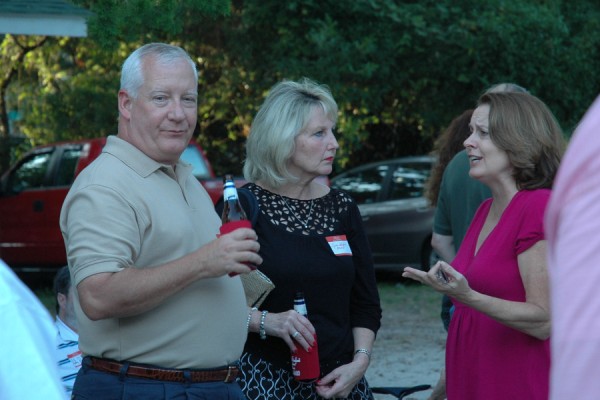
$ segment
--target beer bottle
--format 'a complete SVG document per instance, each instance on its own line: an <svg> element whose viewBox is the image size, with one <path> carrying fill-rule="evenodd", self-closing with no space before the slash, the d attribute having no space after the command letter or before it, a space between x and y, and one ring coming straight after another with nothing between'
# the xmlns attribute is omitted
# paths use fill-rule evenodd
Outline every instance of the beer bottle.
<svg viewBox="0 0 600 400"><path fill-rule="evenodd" d="M320 372L318 349L316 335L315 336L314 344L311 344L311 348L310 351L306 351L303 347L298 344L296 346L296 351L292 353L291 358L292 369L293 375L296 380L306 382L315 380L319 378ZM294 310L307 318L307 310L303 292L297 292L294 299Z"/></svg>
<svg viewBox="0 0 600 400"><path fill-rule="evenodd" d="M221 219L223 225L234 222L241 221L248 221L246 214L239 200L238 194L234 182L232 175L229 174L224 177L224 190L223 197L224 205ZM242 225L247 225L247 223L242 223ZM234 228L228 231L236 229Z"/></svg>
<svg viewBox="0 0 600 400"><path fill-rule="evenodd" d="M223 207L221 218L222 224L220 228L220 235L229 233L239 228L251 228L252 226L239 200L237 189L236 189L232 175L226 174L224 180ZM252 269L256 269L256 266L250 264L246 264ZM234 276L238 273L231 272L229 276Z"/></svg>

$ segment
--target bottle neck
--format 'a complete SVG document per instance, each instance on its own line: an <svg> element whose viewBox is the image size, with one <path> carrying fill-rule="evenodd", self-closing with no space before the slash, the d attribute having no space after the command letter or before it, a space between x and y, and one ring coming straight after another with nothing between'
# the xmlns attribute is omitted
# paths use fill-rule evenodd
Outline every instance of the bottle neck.
<svg viewBox="0 0 600 400"><path fill-rule="evenodd" d="M294 305L294 310L300 314L304 316L307 316L307 309L304 301L303 300L301 301L295 300Z"/></svg>
<svg viewBox="0 0 600 400"><path fill-rule="evenodd" d="M235 187L236 186L232 186L226 185L224 189L224 193L223 196L225 201L233 200L237 200L238 198L237 191Z"/></svg>

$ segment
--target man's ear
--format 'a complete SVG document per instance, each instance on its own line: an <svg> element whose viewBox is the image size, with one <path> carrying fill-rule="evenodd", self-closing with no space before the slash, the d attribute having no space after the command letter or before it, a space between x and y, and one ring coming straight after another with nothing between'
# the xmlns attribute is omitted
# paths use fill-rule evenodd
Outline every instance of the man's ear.
<svg viewBox="0 0 600 400"><path fill-rule="evenodd" d="M66 308L67 298L67 296L66 295L62 293L58 293L57 296L57 301L59 305L59 308L62 309Z"/></svg>
<svg viewBox="0 0 600 400"><path fill-rule="evenodd" d="M120 90L118 93L118 107L120 114L122 114L125 118L129 119L133 100L125 90Z"/></svg>

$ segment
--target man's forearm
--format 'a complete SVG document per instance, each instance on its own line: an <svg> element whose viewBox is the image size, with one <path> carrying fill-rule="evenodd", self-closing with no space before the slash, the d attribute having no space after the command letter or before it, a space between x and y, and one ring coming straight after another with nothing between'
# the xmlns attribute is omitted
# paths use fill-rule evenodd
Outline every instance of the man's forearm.
<svg viewBox="0 0 600 400"><path fill-rule="evenodd" d="M453 237L447 235L443 235L433 232L432 237L431 243L432 247L439 257L444 261L449 263L453 260L456 255L456 251L454 246Z"/></svg>

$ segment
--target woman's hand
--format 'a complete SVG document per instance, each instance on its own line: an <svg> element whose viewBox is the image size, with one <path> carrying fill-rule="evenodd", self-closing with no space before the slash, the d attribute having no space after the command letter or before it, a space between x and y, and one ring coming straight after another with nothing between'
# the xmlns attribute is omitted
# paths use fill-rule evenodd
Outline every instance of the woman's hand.
<svg viewBox="0 0 600 400"><path fill-rule="evenodd" d="M360 353L355 356L354 360L350 363L342 365L332 371L316 383L316 391L320 396L327 399L339 397L346 398L350 393L354 387L364 375L369 365L369 356Z"/></svg>
<svg viewBox="0 0 600 400"><path fill-rule="evenodd" d="M428 272L406 267L403 273L404 277L411 278L429 286L436 290L449 296L466 305L487 315L498 322L541 340L545 340L549 337L551 330L550 305L546 258L546 242L542 240L538 242L529 249L518 255L519 270L525 291L526 301L507 300L480 293L471 289L465 277L448 264L442 261L434 264ZM448 279L446 283L440 271L441 268Z"/></svg>
<svg viewBox="0 0 600 400"><path fill-rule="evenodd" d="M471 289L465 277L446 262L440 260L430 268L428 272L409 267L405 267L402 276L408 278L412 279L427 285L437 291L458 299L466 297Z"/></svg>
<svg viewBox="0 0 600 400"><path fill-rule="evenodd" d="M293 353L296 349L297 343L309 352L311 347L315 345L315 330L311 322L305 317L294 310L289 310L281 313L268 313L265 317L264 328L267 335L272 336L279 337L284 340ZM258 329L253 330L258 332Z"/></svg>

